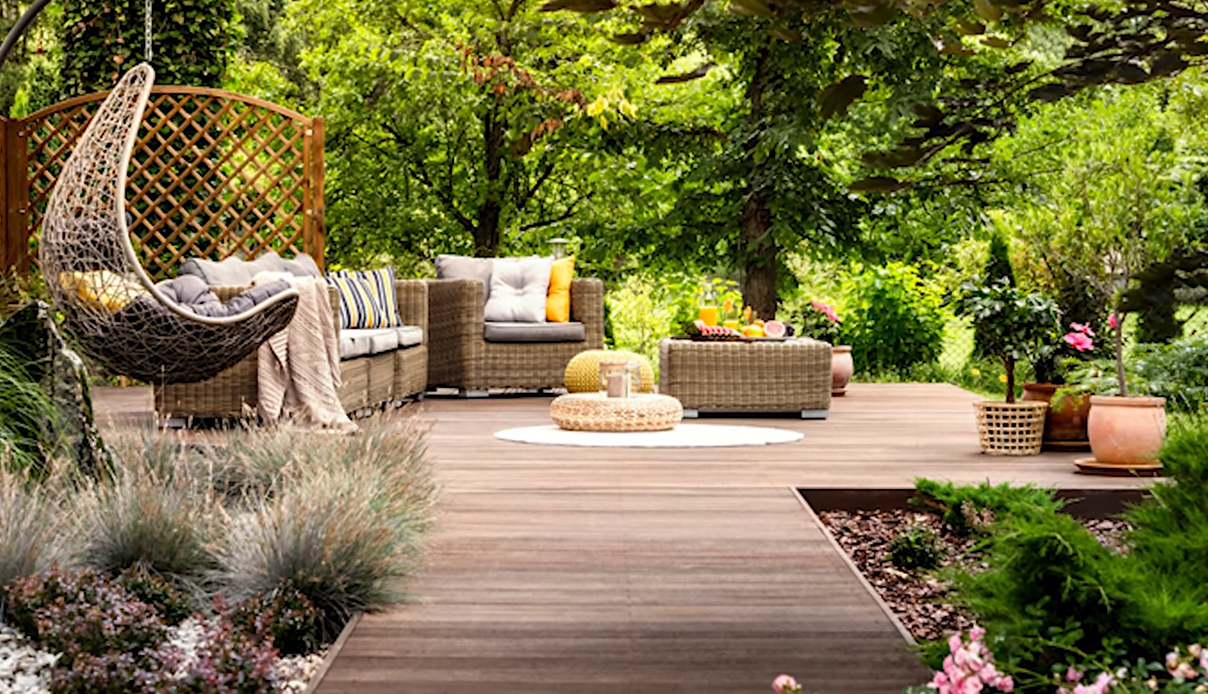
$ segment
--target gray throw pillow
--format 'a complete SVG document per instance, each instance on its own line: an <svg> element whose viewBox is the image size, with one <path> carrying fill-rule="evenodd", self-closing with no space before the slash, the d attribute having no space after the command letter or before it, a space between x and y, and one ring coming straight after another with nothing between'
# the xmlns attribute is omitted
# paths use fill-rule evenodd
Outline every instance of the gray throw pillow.
<svg viewBox="0 0 1208 694"><path fill-rule="evenodd" d="M547 257L527 259L518 261L499 259L494 261L490 296L484 310L485 321L526 322L544 322L546 318L546 302L551 273L552 259Z"/></svg>
<svg viewBox="0 0 1208 694"><path fill-rule="evenodd" d="M477 279L483 282L484 288L484 299L489 302L493 270L493 260L488 258L480 258L444 254L436 256L435 265L438 279Z"/></svg>
<svg viewBox="0 0 1208 694"><path fill-rule="evenodd" d="M219 262L198 258L187 259L182 265L181 274L199 277L209 286L239 286L251 284L253 273L246 262L237 258L232 257Z"/></svg>
<svg viewBox="0 0 1208 694"><path fill-rule="evenodd" d="M181 275L191 275L201 278L208 286L239 286L251 284L253 277L262 272L288 273L297 276L321 277L321 273L313 259L307 254L300 254L292 260L283 259L274 251L268 251L252 261L246 261L233 257L217 262L200 258L189 258L182 264Z"/></svg>
<svg viewBox="0 0 1208 694"><path fill-rule="evenodd" d="M300 253L292 259L286 259L282 261L284 271L296 276L322 277L322 273L313 257L306 253Z"/></svg>

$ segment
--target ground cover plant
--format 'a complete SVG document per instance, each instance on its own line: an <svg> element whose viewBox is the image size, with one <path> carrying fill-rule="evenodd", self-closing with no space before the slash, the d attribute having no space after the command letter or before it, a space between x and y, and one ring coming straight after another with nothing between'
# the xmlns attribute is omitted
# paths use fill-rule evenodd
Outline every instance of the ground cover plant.
<svg viewBox="0 0 1208 694"><path fill-rule="evenodd" d="M0 472L0 564L2 621L16 628L38 648L61 655L46 682L50 692L170 691L226 694L273 691L294 665L278 660L282 656L305 656L333 640L352 615L403 600L401 581L416 567L436 494L421 432L407 419L385 416L365 424L360 435L305 437L286 429L218 431L206 434L204 443L186 444L168 432L130 431L113 434L106 441L115 458L112 474L100 480L58 473L42 479L15 472Z"/></svg>

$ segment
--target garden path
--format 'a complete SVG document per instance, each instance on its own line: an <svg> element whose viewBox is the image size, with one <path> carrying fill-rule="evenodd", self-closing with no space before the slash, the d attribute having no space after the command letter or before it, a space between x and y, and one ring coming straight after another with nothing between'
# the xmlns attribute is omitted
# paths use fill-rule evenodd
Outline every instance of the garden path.
<svg viewBox="0 0 1208 694"><path fill-rule="evenodd" d="M362 618L316 688L318 694L353 692L514 692L519 693L762 692L781 671L796 675L808 693L890 694L929 676L906 647L904 640L792 492L793 487L908 488L915 477L1043 483L1071 488L1119 488L1139 485L1134 480L1082 477L1073 472L1071 453L1024 458L992 458L978 454L971 394L943 384L853 384L825 422L772 418L702 420L790 428L804 433L800 442L766 447L709 449L613 449L536 446L498 441L491 434L499 429L548 423L548 397L496 397L485 400L428 399L414 409L431 424L429 445L443 489L438 521L424 569L409 586L414 601L390 611ZM122 408L103 405L111 393L98 393L101 418Z"/></svg>

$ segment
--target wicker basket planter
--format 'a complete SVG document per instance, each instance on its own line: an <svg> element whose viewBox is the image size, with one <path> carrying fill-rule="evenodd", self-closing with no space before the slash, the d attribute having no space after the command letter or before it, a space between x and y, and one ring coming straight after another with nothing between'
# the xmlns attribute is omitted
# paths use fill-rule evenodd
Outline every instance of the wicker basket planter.
<svg viewBox="0 0 1208 694"><path fill-rule="evenodd" d="M1041 452L1046 413L1048 402L1022 401L1014 403L991 401L974 402L974 408L977 414L979 438L983 454L993 455L1035 455Z"/></svg>

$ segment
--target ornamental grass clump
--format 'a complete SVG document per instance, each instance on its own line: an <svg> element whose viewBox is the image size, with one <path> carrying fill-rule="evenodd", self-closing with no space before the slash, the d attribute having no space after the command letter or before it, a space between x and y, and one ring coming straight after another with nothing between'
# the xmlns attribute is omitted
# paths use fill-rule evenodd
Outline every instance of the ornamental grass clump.
<svg viewBox="0 0 1208 694"><path fill-rule="evenodd" d="M435 490L421 437L413 428L380 421L364 426L360 435L312 438L290 450L307 449L282 467L268 494L247 498L243 511L233 516L231 528L218 553L219 567L215 577L233 599L241 599L256 593L270 591L286 581L323 611L322 639L332 639L354 613L378 608L401 600L397 579L413 571L420 548L419 535L427 527ZM247 455L257 456L260 445L272 446L275 439L265 438L258 443L250 440ZM275 457L280 452L273 450L264 453Z"/></svg>
<svg viewBox="0 0 1208 694"><path fill-rule="evenodd" d="M69 557L69 547L65 538L66 527L62 499L62 491L56 480L33 481L25 472L11 472L0 466L0 589L14 579L31 575L45 570L55 563L65 563Z"/></svg>
<svg viewBox="0 0 1208 694"><path fill-rule="evenodd" d="M139 433L128 433L108 439L115 461L113 477L84 486L76 495L71 511L80 540L79 560L83 565L95 568L114 576L132 567L140 567L187 587L196 588L216 566L212 548L222 535L224 519L211 494L209 480L199 477L181 460L192 454L170 438Z"/></svg>
<svg viewBox="0 0 1208 694"><path fill-rule="evenodd" d="M12 471L30 469L40 477L46 475L47 453L53 446L53 442L45 441L44 424L54 418L54 407L41 385L29 375L29 365L6 345L0 343L0 468Z"/></svg>

